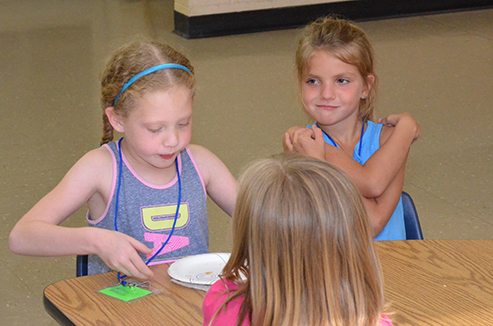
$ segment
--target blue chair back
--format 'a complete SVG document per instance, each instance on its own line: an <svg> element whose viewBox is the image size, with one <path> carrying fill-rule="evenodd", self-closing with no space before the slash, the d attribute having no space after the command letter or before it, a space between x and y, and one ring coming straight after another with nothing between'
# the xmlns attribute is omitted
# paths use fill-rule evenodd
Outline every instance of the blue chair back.
<svg viewBox="0 0 493 326"><path fill-rule="evenodd" d="M85 276L88 274L88 256L86 255L77 255L76 260L76 277Z"/></svg>
<svg viewBox="0 0 493 326"><path fill-rule="evenodd" d="M406 240L422 240L424 239L421 227L416 208L412 199L410 195L406 192L402 192L402 199L404 215L404 219L406 231Z"/></svg>

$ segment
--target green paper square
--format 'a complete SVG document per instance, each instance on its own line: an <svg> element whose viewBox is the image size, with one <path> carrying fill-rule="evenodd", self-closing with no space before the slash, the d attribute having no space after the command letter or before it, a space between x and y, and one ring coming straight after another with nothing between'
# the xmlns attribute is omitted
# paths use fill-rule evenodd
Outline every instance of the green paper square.
<svg viewBox="0 0 493 326"><path fill-rule="evenodd" d="M152 294L152 292L135 286L129 286L117 285L119 286L109 287L99 291L101 293L118 299L127 302L133 300Z"/></svg>

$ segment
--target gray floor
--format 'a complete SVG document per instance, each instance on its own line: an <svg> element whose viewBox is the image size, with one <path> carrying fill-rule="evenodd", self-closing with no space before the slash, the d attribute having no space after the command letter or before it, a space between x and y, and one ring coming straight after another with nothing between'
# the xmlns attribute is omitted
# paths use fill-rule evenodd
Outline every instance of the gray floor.
<svg viewBox="0 0 493 326"><path fill-rule="evenodd" d="M0 240L0 264L2 268L0 311L2 325L55 325L43 309L42 294L44 287L58 280L75 276L74 258L36 258L15 256L8 251L7 242L9 231L21 216L59 181L74 162L87 151L99 145L101 124L98 91L98 76L106 59L115 48L132 39L143 36L166 42L189 56L197 71L198 85L194 117L194 142L205 146L217 154L237 176L246 162L280 151L282 133L291 126L304 124L307 119L301 111L295 92L293 55L297 30L289 30L194 40L185 40L172 33L172 1L95 1L44 0L27 2L1 0L0 5L0 146L0 220L3 224ZM413 146L408 162L405 188L415 199L426 239L493 239L493 204L491 200L492 184L493 107L491 97L493 93L493 9L367 22L360 24L372 38L377 54L377 71L380 77L379 116L407 110L419 120L423 131L423 138ZM210 204L211 251L230 251L229 218ZM84 214L83 209L66 222L67 227L84 225Z"/></svg>

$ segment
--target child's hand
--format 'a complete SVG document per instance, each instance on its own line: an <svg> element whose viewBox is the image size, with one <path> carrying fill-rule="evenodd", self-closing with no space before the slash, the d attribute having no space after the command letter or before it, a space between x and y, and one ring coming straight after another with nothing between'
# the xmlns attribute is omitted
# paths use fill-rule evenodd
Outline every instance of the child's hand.
<svg viewBox="0 0 493 326"><path fill-rule="evenodd" d="M414 133L413 143L418 140L421 136L421 130L419 125L417 121L408 113L404 113L402 114L397 114L389 115L388 117L379 119L378 122L386 126L390 126L395 127L399 124L403 125L405 123L406 127L412 129Z"/></svg>
<svg viewBox="0 0 493 326"><path fill-rule="evenodd" d="M308 128L304 127L293 127L288 130L285 134L283 140L283 146L286 151L307 155L321 160L325 160L325 143L322 131L318 127L314 126L313 129Z"/></svg>
<svg viewBox="0 0 493 326"><path fill-rule="evenodd" d="M293 139L294 135L298 130L302 130L306 128L303 127L295 126L296 127L292 127L284 134L283 141L283 147L286 152L295 152L294 148Z"/></svg>
<svg viewBox="0 0 493 326"><path fill-rule="evenodd" d="M148 255L152 254L153 251L142 243L131 237L123 233L114 231L103 230L101 231L106 231L98 246L99 250L96 254L112 269L121 272L128 276L133 276L142 280L146 280L152 278L154 274L144 262L137 252L138 251Z"/></svg>

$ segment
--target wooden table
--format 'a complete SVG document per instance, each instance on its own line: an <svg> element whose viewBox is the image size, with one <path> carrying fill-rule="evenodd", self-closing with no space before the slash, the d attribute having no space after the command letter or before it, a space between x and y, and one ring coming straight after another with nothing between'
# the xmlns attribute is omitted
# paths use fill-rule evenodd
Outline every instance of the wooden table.
<svg viewBox="0 0 493 326"><path fill-rule="evenodd" d="M392 317L395 325L441 325L446 326L461 325L493 325L493 241L467 240L418 240L416 241L393 241L376 243L384 272L386 297L395 313ZM97 293L96 290L116 284L116 273L111 273L75 278L57 282L47 287L44 292L44 304L48 313L63 325L202 325L201 305L205 292L184 287L171 282L167 272L168 265L152 266L155 273L154 287L164 290L164 293L129 304Z"/></svg>
<svg viewBox="0 0 493 326"><path fill-rule="evenodd" d="M383 268L385 280L385 291L387 300L392 304L391 309L397 313L392 318L394 325L441 325L445 326L488 325L493 325L493 241L473 240L417 240L413 241L397 241L376 243Z"/></svg>

